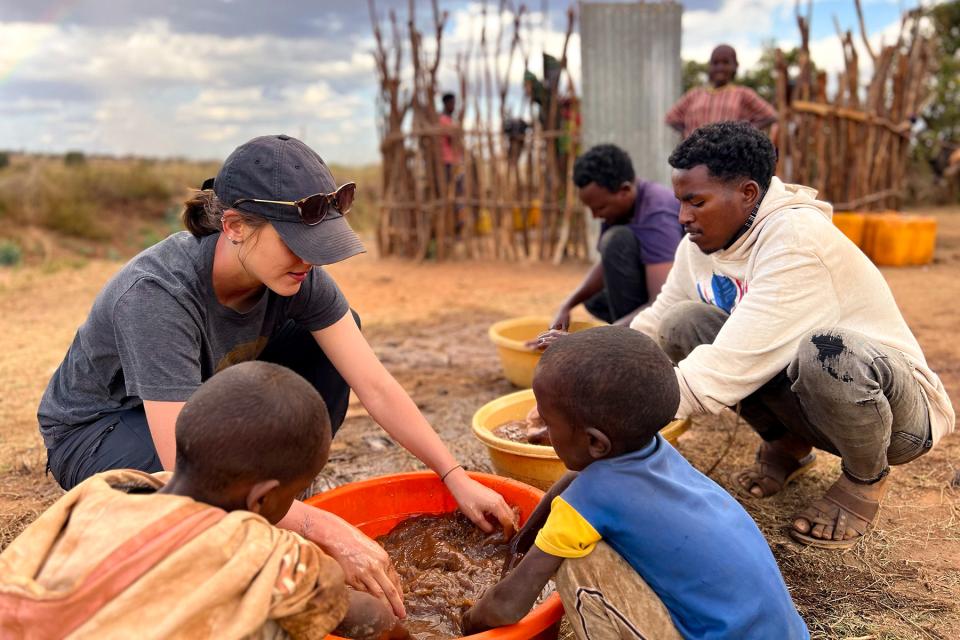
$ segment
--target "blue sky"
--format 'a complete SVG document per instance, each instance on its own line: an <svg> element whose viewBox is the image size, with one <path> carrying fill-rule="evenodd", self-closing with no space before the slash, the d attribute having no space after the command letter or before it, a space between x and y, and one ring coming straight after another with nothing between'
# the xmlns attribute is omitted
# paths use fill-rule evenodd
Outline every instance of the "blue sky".
<svg viewBox="0 0 960 640"><path fill-rule="evenodd" d="M303 138L331 162L350 164L378 161L375 107L376 80L371 56L372 36L366 1L313 0L33 0L0 0L0 149L53 152L77 149L97 153L220 159L241 142L259 134L285 132ZM726 41L738 49L742 69L754 63L765 40L792 47L798 40L792 2L765 0L693 0L684 4L683 57L705 60L714 45ZM833 15L847 28L857 26L852 0L814 1L811 47L814 60L822 69L835 70L842 66L842 54L834 33ZM530 0L529 31L533 61L541 46L558 53L566 3ZM480 23L480 2L440 0L440 7L451 15L444 47L452 51L464 50ZM863 0L867 26L875 41L895 38L901 1ZM407 1L377 0L381 16L393 6L405 18ZM570 52L573 77L579 79L579 38L575 34ZM453 85L453 56L447 56L440 75L442 84ZM429 3L417 2L420 19L429 19ZM499 0L489 0L491 29ZM520 74L520 63L514 63L513 76Z"/></svg>

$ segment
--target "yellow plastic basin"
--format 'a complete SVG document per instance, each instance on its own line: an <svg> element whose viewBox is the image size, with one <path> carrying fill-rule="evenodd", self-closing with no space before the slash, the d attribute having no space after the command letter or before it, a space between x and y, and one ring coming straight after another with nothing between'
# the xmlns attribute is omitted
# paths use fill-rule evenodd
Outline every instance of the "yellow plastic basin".
<svg viewBox="0 0 960 640"><path fill-rule="evenodd" d="M490 339L496 347L506 378L517 387L526 388L531 387L534 370L542 352L525 347L525 342L533 339L549 328L551 320L548 316L525 316L498 322L491 326L488 332ZM570 328L571 332L604 325L601 321L572 321Z"/></svg>
<svg viewBox="0 0 960 640"><path fill-rule="evenodd" d="M495 473L547 490L567 470L552 447L511 441L494 435L491 430L509 421L524 419L535 403L535 398L532 390L528 389L502 396L485 404L473 415L472 428L475 436L486 445ZM676 445L678 437L689 428L689 420L676 420L664 427L660 433L671 444Z"/></svg>

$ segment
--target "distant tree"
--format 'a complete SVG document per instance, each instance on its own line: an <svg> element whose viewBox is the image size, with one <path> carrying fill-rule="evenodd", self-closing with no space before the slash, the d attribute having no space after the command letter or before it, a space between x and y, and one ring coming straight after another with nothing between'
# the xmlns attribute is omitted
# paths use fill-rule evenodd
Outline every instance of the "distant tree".
<svg viewBox="0 0 960 640"><path fill-rule="evenodd" d="M761 97L772 104L776 103L776 45L771 41L763 43L762 54L755 65L738 74L737 83L752 88ZM789 69L794 67L798 56L798 49L794 48L786 54Z"/></svg>
<svg viewBox="0 0 960 640"><path fill-rule="evenodd" d="M85 154L81 151L68 151L64 156L64 164L68 166L78 166L86 163L86 159Z"/></svg>
<svg viewBox="0 0 960 640"><path fill-rule="evenodd" d="M690 60L684 60L682 67L682 87L684 93L695 87L706 85L708 79L707 71L708 67L707 63Z"/></svg>
<svg viewBox="0 0 960 640"><path fill-rule="evenodd" d="M753 89L763 98L772 104L776 105L776 55L777 47L774 41L765 41L763 45L761 56L755 65L738 75L738 82ZM789 50L784 51L784 55L789 77L791 82L795 81L799 73L800 50L797 46ZM816 64L811 60L809 64L811 77L815 77L817 72Z"/></svg>
<svg viewBox="0 0 960 640"><path fill-rule="evenodd" d="M918 136L917 154L932 165L939 175L946 166L946 158L952 150L960 147L960 0L954 0L936 5L929 9L928 15L937 35L936 54L939 67L932 81L933 93L928 105L920 116L922 128Z"/></svg>
<svg viewBox="0 0 960 640"><path fill-rule="evenodd" d="M0 170L10 165L10 158L9 153L0 151Z"/></svg>

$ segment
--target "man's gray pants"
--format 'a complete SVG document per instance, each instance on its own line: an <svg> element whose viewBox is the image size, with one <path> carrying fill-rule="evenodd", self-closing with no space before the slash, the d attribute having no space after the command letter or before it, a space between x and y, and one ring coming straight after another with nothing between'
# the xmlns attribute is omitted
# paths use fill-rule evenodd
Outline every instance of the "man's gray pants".
<svg viewBox="0 0 960 640"><path fill-rule="evenodd" d="M904 464L927 452L932 445L928 407L910 364L902 353L872 340L863 334L842 327L826 327L813 330L801 338L797 352L787 368L741 402L741 414L765 441L774 441L789 433L817 448L842 457L842 469L851 479L864 483L875 483L888 473L890 465ZM729 315L721 309L701 302L687 301L674 305L661 320L659 340L661 347L676 364L701 344L712 344Z"/></svg>

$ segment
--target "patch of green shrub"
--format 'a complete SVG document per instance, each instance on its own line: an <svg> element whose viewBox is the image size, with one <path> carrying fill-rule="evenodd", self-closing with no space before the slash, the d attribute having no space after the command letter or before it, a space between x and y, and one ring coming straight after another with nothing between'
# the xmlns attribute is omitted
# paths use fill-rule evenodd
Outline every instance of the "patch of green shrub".
<svg viewBox="0 0 960 640"><path fill-rule="evenodd" d="M95 240L102 240L109 238L109 233L97 219L96 215L98 210L97 206L88 201L59 198L51 198L47 203L43 211L43 225L52 230L74 237Z"/></svg>
<svg viewBox="0 0 960 640"><path fill-rule="evenodd" d="M153 229L146 229L141 231L141 247L145 249L150 247L165 239Z"/></svg>
<svg viewBox="0 0 960 640"><path fill-rule="evenodd" d="M19 264L22 257L22 252L18 244L8 240L0 240L0 266L13 266Z"/></svg>
<svg viewBox="0 0 960 640"><path fill-rule="evenodd" d="M64 164L67 166L78 166L86 164L86 155L81 151L69 151L64 156Z"/></svg>
<svg viewBox="0 0 960 640"><path fill-rule="evenodd" d="M86 167L79 177L81 184L77 185L93 201L125 204L148 201L168 201L174 194L170 182L153 167L146 163L138 162L132 165L108 164Z"/></svg>

